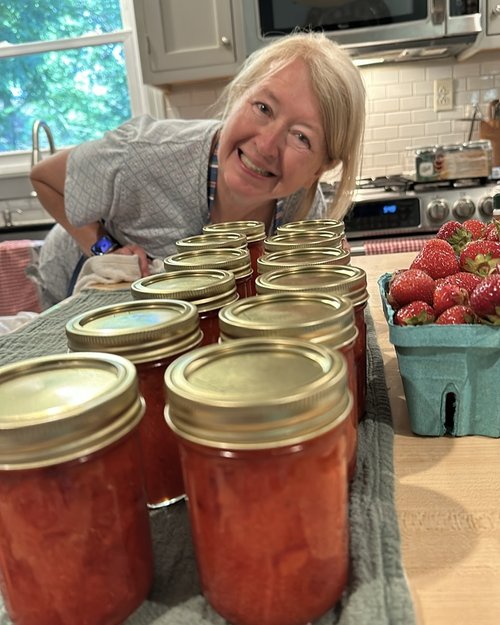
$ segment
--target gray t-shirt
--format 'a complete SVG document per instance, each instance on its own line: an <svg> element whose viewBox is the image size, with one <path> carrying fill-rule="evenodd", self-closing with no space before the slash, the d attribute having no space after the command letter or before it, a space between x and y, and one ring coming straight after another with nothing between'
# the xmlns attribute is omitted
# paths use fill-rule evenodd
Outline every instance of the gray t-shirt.
<svg viewBox="0 0 500 625"><path fill-rule="evenodd" d="M68 158L65 188L65 208L69 221L77 227L102 220L106 230L122 244L133 243L140 245L150 257L161 259L176 252L175 243L179 239L201 233L203 226L209 222L207 191L207 173L212 141L222 122L215 120L155 120L148 116L141 116L131 120L114 130L106 133L102 139L84 143L73 149ZM48 235L42 248L38 268L38 278L46 305L55 303L66 297L71 276L81 254L77 243L57 224ZM299 192L277 202L277 213L280 223L293 221L299 209L303 194ZM323 218L326 213L326 205L319 188L308 218ZM234 220L240 219L235 212Z"/></svg>

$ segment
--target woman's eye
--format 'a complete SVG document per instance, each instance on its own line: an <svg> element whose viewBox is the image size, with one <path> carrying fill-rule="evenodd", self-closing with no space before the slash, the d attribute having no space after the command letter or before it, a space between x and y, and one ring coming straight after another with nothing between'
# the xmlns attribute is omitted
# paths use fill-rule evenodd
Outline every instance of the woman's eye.
<svg viewBox="0 0 500 625"><path fill-rule="evenodd" d="M310 148L311 144L307 136L301 132L298 131L294 133L294 136L299 144L308 148Z"/></svg>
<svg viewBox="0 0 500 625"><path fill-rule="evenodd" d="M256 102L254 105L257 109L260 112L266 115L269 115L271 112L270 108L264 103L262 102Z"/></svg>

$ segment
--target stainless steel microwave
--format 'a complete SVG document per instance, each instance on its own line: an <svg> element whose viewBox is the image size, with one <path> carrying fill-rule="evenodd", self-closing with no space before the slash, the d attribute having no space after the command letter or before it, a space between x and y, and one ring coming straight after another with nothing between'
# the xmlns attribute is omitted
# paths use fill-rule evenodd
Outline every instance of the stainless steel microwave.
<svg viewBox="0 0 500 625"><path fill-rule="evenodd" d="M372 58L387 61L414 60L444 56L455 56L473 44L482 30L481 5L491 0L244 0L245 22L247 50L251 52L271 40L298 29L321 30L348 50L353 57L359 61Z"/></svg>

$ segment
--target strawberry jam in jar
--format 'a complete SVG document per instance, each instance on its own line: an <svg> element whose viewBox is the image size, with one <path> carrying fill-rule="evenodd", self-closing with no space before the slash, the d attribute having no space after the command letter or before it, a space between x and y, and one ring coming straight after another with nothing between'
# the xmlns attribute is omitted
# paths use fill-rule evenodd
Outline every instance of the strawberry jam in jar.
<svg viewBox="0 0 500 625"><path fill-rule="evenodd" d="M139 393L135 368L127 359L107 354L87 353L51 356L23 361L0 368L0 588L8 614L15 625L119 625L144 601L152 585L153 573L152 545L144 485L138 428L144 411L144 403Z"/></svg>
<svg viewBox="0 0 500 625"><path fill-rule="evenodd" d="M195 250L206 249L231 248L247 248L247 240L245 234L234 232L213 232L187 237L176 241L176 248L179 253Z"/></svg>
<svg viewBox="0 0 500 625"><path fill-rule="evenodd" d="M245 234L247 241L247 245L250 255L253 274L252 290L251 295L256 295L254 281L257 275L257 261L264 253L264 241L266 237L265 224L260 221L248 220L246 221L234 221L209 224L203 227L203 232L208 233L237 232Z"/></svg>
<svg viewBox="0 0 500 625"><path fill-rule="evenodd" d="M290 232L277 234L267 238L264 242L264 248L267 253L271 252L282 251L288 249L298 249L314 247L341 248L342 244L343 235L325 231L303 232Z"/></svg>
<svg viewBox="0 0 500 625"><path fill-rule="evenodd" d="M178 356L200 345L202 337L197 308L189 302L167 299L157 300L139 300L104 306L76 316L66 324L68 346L71 351L94 351L118 354L128 359L136 365L140 389L146 403L146 411L139 428L140 440L143 453L147 501L149 507L154 508L174 503L185 496L181 467L176 439L163 418L165 403L169 399L164 396L163 377L166 367Z"/></svg>
<svg viewBox="0 0 500 625"><path fill-rule="evenodd" d="M299 248L267 253L260 257L257 263L257 271L259 275L279 269L301 266L332 265L347 265L350 261L350 251L339 248L312 247L314 248Z"/></svg>
<svg viewBox="0 0 500 625"><path fill-rule="evenodd" d="M189 270L155 274L137 280L131 286L131 292L134 299L178 299L191 302L197 307L201 330L203 334L201 345L217 343L219 339L219 327L218 312L224 306L238 299L234 274L225 270L211 269L194 269Z"/></svg>
<svg viewBox="0 0 500 625"><path fill-rule="evenodd" d="M348 476L350 481L354 476L356 465L357 437L359 415L357 405L357 376L355 360L355 345L358 333L354 317L353 306L349 300L339 297L313 292L284 292L247 298L224 307L219 313L220 335L222 341L255 337L297 337L338 350L345 356L348 366L348 381L353 400L352 410L345 422L346 435Z"/></svg>
<svg viewBox="0 0 500 625"><path fill-rule="evenodd" d="M202 590L207 600L218 613L234 625L303 625L327 612L340 598L348 578L348 532L345 422L352 405L345 359L340 353L299 339L283 338L239 339L200 348L176 360L166 371L165 382L171 399L165 416L179 438L191 525Z"/></svg>
<svg viewBox="0 0 500 625"><path fill-rule="evenodd" d="M340 220L330 219L306 219L286 223L278 226L277 231L278 234L282 234L302 232L312 232L325 231L334 233L337 235L344 235L345 229L344 222Z"/></svg>
<svg viewBox="0 0 500 625"><path fill-rule="evenodd" d="M235 275L236 287L239 297L242 298L252 295L253 289L253 275L249 250L246 246L245 248L212 248L181 252L181 253L168 256L163 260L165 272L176 271L190 269L219 269L230 271Z"/></svg>
<svg viewBox="0 0 500 625"><path fill-rule="evenodd" d="M365 311L369 297L367 289L367 280L365 270L349 265L334 265L332 266L302 266L277 269L260 276L256 280L257 293L262 294L296 291L315 291L348 298L353 306L356 326L358 331L355 347L355 357L358 382L357 387L357 406L360 417L364 414L366 407L366 381L367 377L366 330Z"/></svg>

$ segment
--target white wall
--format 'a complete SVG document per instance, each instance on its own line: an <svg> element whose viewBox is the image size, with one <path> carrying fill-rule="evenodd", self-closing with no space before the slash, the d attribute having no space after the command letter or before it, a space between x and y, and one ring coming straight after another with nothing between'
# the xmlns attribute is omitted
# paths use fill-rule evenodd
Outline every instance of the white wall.
<svg viewBox="0 0 500 625"><path fill-rule="evenodd" d="M483 113L487 113L485 102L500 96L500 51L478 55L467 61L459 62L447 59L437 61L366 67L361 69L367 91L367 119L362 172L363 176L399 174L407 170L411 153L407 148L437 144L445 144L466 141L469 135L470 123L459 119L470 116L472 104L479 103ZM167 115L173 117L198 118L211 117L210 107L214 104L224 85L221 80L197 85L178 85L170 89L166 96ZM440 78L453 78L454 110L434 113L433 106L434 80ZM472 139L479 139L478 124L475 124Z"/></svg>

